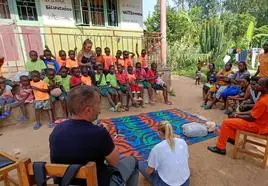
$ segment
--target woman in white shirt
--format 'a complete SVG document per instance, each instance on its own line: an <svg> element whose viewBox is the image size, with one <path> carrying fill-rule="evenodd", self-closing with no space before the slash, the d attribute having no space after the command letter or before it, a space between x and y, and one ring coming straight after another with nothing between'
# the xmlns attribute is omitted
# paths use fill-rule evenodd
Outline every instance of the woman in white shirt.
<svg viewBox="0 0 268 186"><path fill-rule="evenodd" d="M175 138L171 124L167 121L163 121L159 123L158 132L160 137L163 141L154 146L149 155L148 162L142 161L139 162L139 169L142 174L151 182L153 186L189 186L190 171L188 165L188 160L189 156L188 151L188 147L186 143L183 139Z"/></svg>

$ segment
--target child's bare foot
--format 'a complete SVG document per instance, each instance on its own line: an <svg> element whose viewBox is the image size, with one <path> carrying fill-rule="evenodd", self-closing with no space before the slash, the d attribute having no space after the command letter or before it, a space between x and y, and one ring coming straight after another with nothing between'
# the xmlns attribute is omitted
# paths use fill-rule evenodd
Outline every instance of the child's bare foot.
<svg viewBox="0 0 268 186"><path fill-rule="evenodd" d="M129 111L129 106L127 106L123 109L126 111Z"/></svg>
<svg viewBox="0 0 268 186"><path fill-rule="evenodd" d="M151 101L150 99L149 104L155 104L155 103L152 99Z"/></svg>
<svg viewBox="0 0 268 186"><path fill-rule="evenodd" d="M168 101L166 101L165 104L170 105L172 105L172 102Z"/></svg>

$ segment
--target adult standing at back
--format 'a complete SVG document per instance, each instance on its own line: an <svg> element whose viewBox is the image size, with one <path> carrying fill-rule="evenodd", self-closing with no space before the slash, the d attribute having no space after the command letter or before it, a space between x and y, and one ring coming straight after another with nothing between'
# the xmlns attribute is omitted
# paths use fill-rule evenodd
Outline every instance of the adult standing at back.
<svg viewBox="0 0 268 186"><path fill-rule="evenodd" d="M55 127L50 136L50 155L52 163L65 164L79 164L84 165L92 161L96 162L97 168L98 184L101 186L117 186L116 181L119 181L123 179L127 186L138 186L138 172L136 168L136 162L135 158L131 157L119 160L119 153L116 148L111 137L105 128L95 125L92 123L97 119L100 112L100 96L95 88L87 86L80 86L71 90L68 95L67 100L68 108L72 116L70 120L66 121ZM118 176L111 176L111 170L114 170L115 168L119 171L122 177ZM73 184L85 185L79 182ZM109 168L108 165L113 167L113 169Z"/></svg>
<svg viewBox="0 0 268 186"><path fill-rule="evenodd" d="M92 42L90 39L86 39L83 43L83 44L82 48L78 54L77 58L78 62L78 65L82 67L84 66L88 67L90 77L95 85L95 72L94 72L96 65L96 55L95 51L92 50L93 43Z"/></svg>
<svg viewBox="0 0 268 186"><path fill-rule="evenodd" d="M259 66L257 71L255 75L255 76L259 75L258 76L263 78L264 77L268 77L268 43L266 43L263 45L264 53L259 55L258 59L259 63Z"/></svg>
<svg viewBox="0 0 268 186"><path fill-rule="evenodd" d="M169 122L165 121L161 121L158 127L158 132L160 137L163 141L154 146L150 153L148 160L148 166L146 165L147 163L143 161L139 162L139 169L142 174L146 178L151 182L153 186L189 186L190 180L190 172L188 164L188 160L189 156L188 151L188 147L186 143L183 139L176 138L173 133L172 127Z"/></svg>

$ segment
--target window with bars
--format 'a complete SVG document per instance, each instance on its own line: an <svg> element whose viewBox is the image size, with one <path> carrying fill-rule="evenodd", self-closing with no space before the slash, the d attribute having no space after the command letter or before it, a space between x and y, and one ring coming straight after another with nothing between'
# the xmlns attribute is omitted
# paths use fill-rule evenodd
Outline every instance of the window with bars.
<svg viewBox="0 0 268 186"><path fill-rule="evenodd" d="M10 19L10 15L9 8L7 0L0 0L0 19Z"/></svg>
<svg viewBox="0 0 268 186"><path fill-rule="evenodd" d="M16 0L17 8L18 9L18 13L20 20L26 20L33 21L37 21L38 19L37 13L35 0Z"/></svg>
<svg viewBox="0 0 268 186"><path fill-rule="evenodd" d="M82 25L103 26L105 26L105 21L107 21L109 26L118 26L118 21L117 0L72 0L73 7L74 11L74 17L77 25ZM106 12L104 7L108 7ZM105 13L107 13L106 17Z"/></svg>

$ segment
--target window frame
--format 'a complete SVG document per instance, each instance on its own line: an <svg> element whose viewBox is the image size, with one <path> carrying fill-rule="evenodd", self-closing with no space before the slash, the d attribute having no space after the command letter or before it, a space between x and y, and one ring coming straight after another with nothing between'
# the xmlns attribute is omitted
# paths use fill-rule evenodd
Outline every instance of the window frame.
<svg viewBox="0 0 268 186"><path fill-rule="evenodd" d="M89 24L84 23L83 16L83 12L81 2L81 0L72 0L73 14L76 27L77 26L86 26L98 28L109 27L118 28L120 25L120 14L119 5L120 1L118 0L116 0L116 6L117 12L116 10L117 20L117 26L111 25L109 25L108 18L107 0L101 0L103 1L103 5L104 11L103 10L104 16L104 25L93 25L92 22L92 13L90 3L91 0L87 0L88 10L88 12ZM78 11L78 9L75 9L75 3L79 2L77 3L79 3L80 8L79 8L82 20L82 22L81 23L77 22L77 20L76 16L75 11Z"/></svg>
<svg viewBox="0 0 268 186"><path fill-rule="evenodd" d="M34 12L32 7L30 6L25 6L27 11L29 7L30 9L31 7L33 15L36 14L34 18L36 19L33 20L29 19L29 15L27 15L27 19L21 19L19 8L18 1L22 1L23 4L23 0L16 0L15 3L16 7L15 8L17 13L18 19L19 21L26 22L37 22L41 21L39 19L38 4L39 3L35 0L32 2L29 1L29 3L34 3L35 13Z"/></svg>
<svg viewBox="0 0 268 186"><path fill-rule="evenodd" d="M11 14L9 1L7 0L5 0L7 1L0 4L3 5L4 9L5 8L7 15L7 17L5 18L0 17L0 20L10 20L11 18Z"/></svg>

